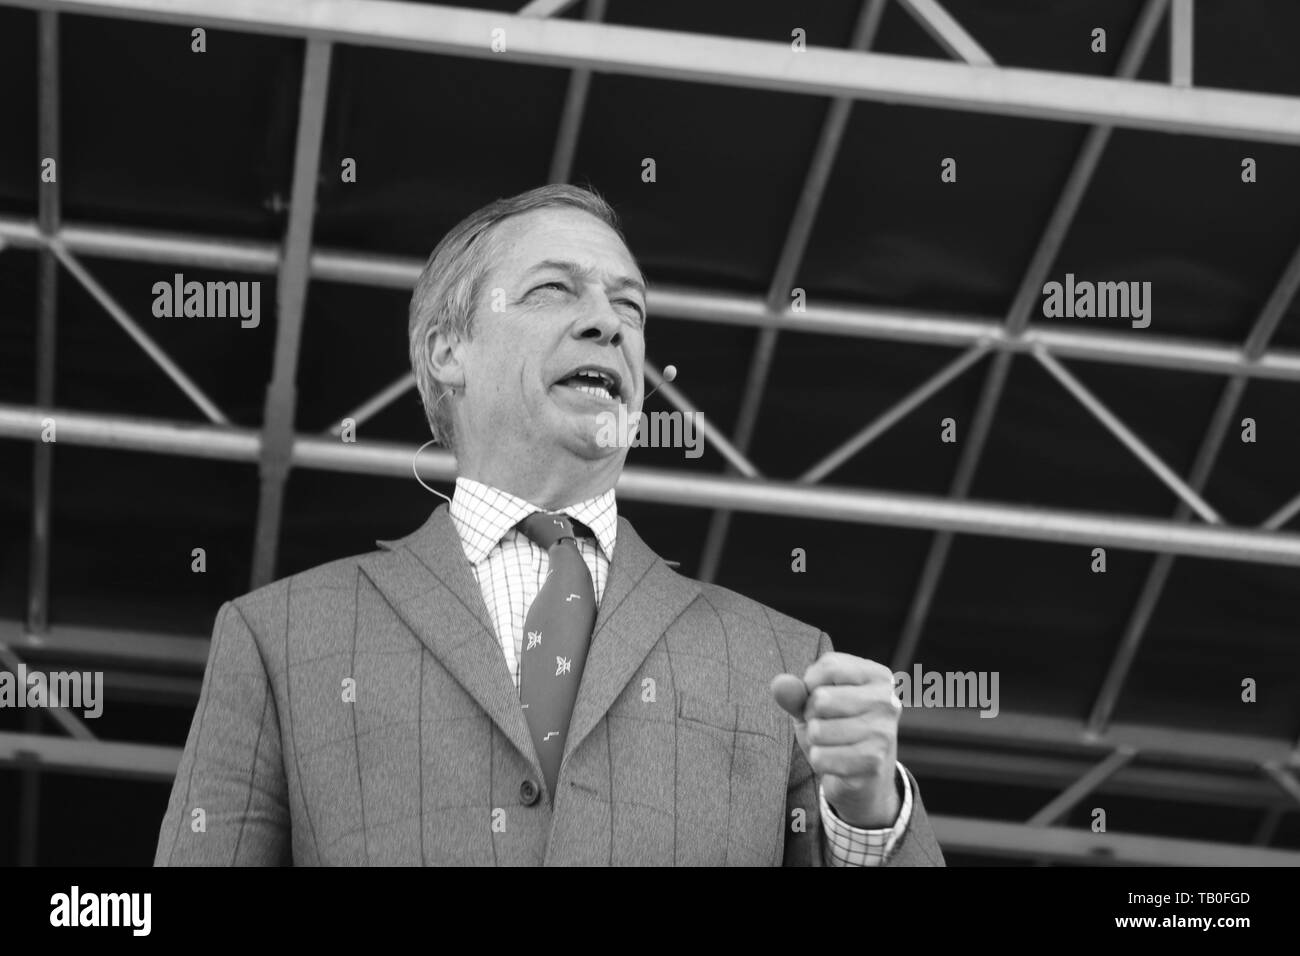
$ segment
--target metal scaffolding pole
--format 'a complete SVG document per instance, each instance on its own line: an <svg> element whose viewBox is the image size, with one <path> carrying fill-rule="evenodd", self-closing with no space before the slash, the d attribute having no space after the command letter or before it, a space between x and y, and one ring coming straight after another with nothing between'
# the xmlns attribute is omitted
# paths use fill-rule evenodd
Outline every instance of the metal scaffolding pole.
<svg viewBox="0 0 1300 956"><path fill-rule="evenodd" d="M338 436L342 434L345 421L350 419L356 427L359 427L410 390L416 387L414 372L407 372L338 420L328 429L328 433Z"/></svg>
<svg viewBox="0 0 1300 956"><path fill-rule="evenodd" d="M776 317L784 314L801 263L851 114L853 99L838 97L830 103L766 296L765 308ZM780 326L771 324L760 331L743 388L737 424L733 433L733 443L740 454L748 454L771 365L774 358ZM720 562L731 521L731 512L723 510L712 513L702 552L698 576L701 581L713 582ZM862 7L850 41L850 49L866 51L873 42L883 16L886 0L866 0Z"/></svg>
<svg viewBox="0 0 1300 956"><path fill-rule="evenodd" d="M1009 372L1012 355L1008 352L998 352L990 363L949 491L949 498L960 501L968 497L981 454L994 420L997 406ZM953 534L941 531L933 538L922 568L899 639L891 659L891 669L895 671L907 670L915 658L917 648L953 542Z"/></svg>
<svg viewBox="0 0 1300 956"><path fill-rule="evenodd" d="M1097 755L1022 753L1011 742L998 747L926 739L923 735L904 732L898 757L919 780L938 779L976 785L1014 786L1039 790L1061 790L1071 785L1099 761ZM1096 793L1149 800L1284 812L1294 805L1290 797L1280 792L1272 782L1234 770L1226 772L1187 767L1131 765L1099 786Z"/></svg>
<svg viewBox="0 0 1300 956"><path fill-rule="evenodd" d="M58 233L61 217L59 174L64 172L60 147L60 93L59 14L42 10L37 19L38 75L37 79L38 149L42 165L47 158L55 162L55 181L40 183L38 195L38 225L40 237L47 240ZM38 441L33 448L32 496L33 505L30 529L27 623L30 630L41 634L49 629L49 580L51 537L53 442ZM58 263L52 251L46 247L39 252L37 291L36 402L51 407L55 401L57 326ZM35 866L38 856L40 768L24 760L20 774L18 861L21 866ZM29 714L24 716L24 726L31 731L39 728L39 718ZM11 653L0 645L6 656L12 659Z"/></svg>
<svg viewBox="0 0 1300 956"><path fill-rule="evenodd" d="M1251 843L1257 846L1268 846L1276 836L1276 832L1286 812L1283 808L1275 807L1270 807L1264 814L1258 826Z"/></svg>
<svg viewBox="0 0 1300 956"><path fill-rule="evenodd" d="M1012 340L1024 340L1029 318L1045 278L1058 255L1111 134L1111 127L1102 125L1090 129L1072 167L1003 324L1003 330ZM1011 353L1004 351L994 356L987 373L950 488L950 498L961 499L968 495L1010 371ZM940 533L931 542L891 663L894 670L906 670L915 656L952 544L952 535ZM1149 48L1168 0L1147 0L1122 55L1117 74L1122 81L1136 76Z"/></svg>
<svg viewBox="0 0 1300 956"><path fill-rule="evenodd" d="M83 740L93 740L97 737L74 712L65 707L47 706L42 711L72 737ZM5 644L0 642L0 670L7 670L17 678L22 660ZM16 692L23 694L27 692L25 686Z"/></svg>
<svg viewBox="0 0 1300 956"><path fill-rule="evenodd" d="M1090 864L1156 866L1261 866L1300 867L1300 853L1215 842L1110 832L1103 833L1059 827L1031 827L1025 824L932 815L931 820L937 838L947 854L965 853L1023 859L1044 859L1067 864Z"/></svg>
<svg viewBox="0 0 1300 956"><path fill-rule="evenodd" d="M900 0L900 4L945 51L955 58L976 66L995 66L992 58L936 0Z"/></svg>
<svg viewBox="0 0 1300 956"><path fill-rule="evenodd" d="M1164 84L1069 74L1054 71L983 67L918 58L813 47L795 55L789 44L553 19L542 19L470 9L377 0L7 0L12 6L211 27L253 33L304 37L341 43L479 58L504 58L513 63L586 68L611 73L829 97L844 96L910 106L960 110L1255 141L1300 144L1300 98L1210 89L1176 89ZM489 42L494 29L506 30L508 53L494 53Z"/></svg>
<svg viewBox="0 0 1300 956"><path fill-rule="evenodd" d="M1222 518L1148 446L1103 403L1075 377L1043 349L1035 349L1034 356L1055 379L1134 454L1144 466L1154 474L1205 521L1217 524L1222 523Z"/></svg>
<svg viewBox="0 0 1300 956"><path fill-rule="evenodd" d="M648 295L648 307L655 318L776 329L796 333L862 338L965 349L987 341L995 350L1023 353L1041 345L1058 358L1220 375L1242 374L1248 378L1300 382L1300 351L1275 349L1252 361L1237 347L1182 336L1142 335L1097 331L1039 322L1018 336L1008 332L1004 321L989 316L813 302L802 314L771 311L762 296L656 284ZM80 255L260 274L276 273L280 249L273 243L81 224L62 226L57 237L65 249ZM380 256L342 250L318 249L311 254L311 277L315 280L411 290L424 262L414 258ZM41 249L44 244L35 221L0 216L0 239L18 248Z"/></svg>
<svg viewBox="0 0 1300 956"><path fill-rule="evenodd" d="M958 742L967 748L983 746L1015 746L1026 752L1045 751L1057 756L1077 754L1099 759L1124 746L1139 750L1144 760L1172 761L1205 769L1232 769L1258 774L1261 765L1272 763L1300 770L1300 755L1294 752L1288 739L1120 722L1112 723L1102 735L1089 731L1082 720L1048 715L1003 711L994 719L984 719L969 710L950 708L908 708L902 718L900 740L920 738Z"/></svg>
<svg viewBox="0 0 1300 956"><path fill-rule="evenodd" d="M1284 792L1289 795L1296 804L1300 804L1300 783L1285 769L1277 762L1268 762L1262 765L1263 772Z"/></svg>
<svg viewBox="0 0 1300 956"><path fill-rule="evenodd" d="M1129 747L1120 747L1090 769L1029 819L1029 826L1044 827L1057 823L1079 803L1132 761L1138 751Z"/></svg>
<svg viewBox="0 0 1300 956"><path fill-rule="evenodd" d="M17 858L19 866L29 867L37 865L40 810L41 765L37 752L30 748L16 749L11 762L18 769L20 781L19 810L17 817ZM41 739L37 733L40 723L38 712L26 711L22 718L22 725L29 738ZM5 762L0 755L0 766Z"/></svg>
<svg viewBox="0 0 1300 956"><path fill-rule="evenodd" d="M57 259L159 367L210 421L216 424L228 424L228 419L220 409L158 344L144 330L72 254L57 239L49 243L49 249Z"/></svg>
<svg viewBox="0 0 1300 956"><path fill-rule="evenodd" d="M1147 628L1162 595L1173 565L1173 559L1167 555L1158 555L1151 566L1090 712L1089 727L1096 732L1102 730L1110 720ZM1225 439L1231 428L1247 384L1245 376L1235 375L1227 381L1198 450L1187 484L1197 495L1207 485ZM1298 245L1255 322L1243 348L1243 353L1248 360L1262 355L1300 287L1300 247ZM1185 522L1191 516L1190 502L1184 497L1174 515L1174 521ZM1274 530L1281 525L1273 526L1266 522L1265 529Z"/></svg>
<svg viewBox="0 0 1300 956"><path fill-rule="evenodd" d="M282 515L284 491L291 463L296 399L297 363L309 281L309 263L332 48L328 42L308 40L304 63L288 225L277 280L277 321L273 371L265 402L260 463L260 493L255 533L251 585L255 588L271 581L274 575Z"/></svg>
<svg viewBox="0 0 1300 956"><path fill-rule="evenodd" d="M1192 85L1193 69L1194 21L1193 0L1173 0L1170 19L1170 77L1172 85L1176 87L1188 87Z"/></svg>
<svg viewBox="0 0 1300 956"><path fill-rule="evenodd" d="M527 17L546 18L558 15L576 4L579 0L533 0L518 11L518 16Z"/></svg>
<svg viewBox="0 0 1300 956"><path fill-rule="evenodd" d="M617 489L629 500L653 501L685 507L726 508L760 514L792 515L810 519L949 531L1018 539L1112 547L1300 567L1300 535L1220 526L1188 526L1157 519L945 499L928 496L747 479L650 468L625 468ZM245 461L259 461L263 437L251 430L0 404L0 436L38 441L42 417L56 417L62 443ZM300 434L292 441L291 464L314 469L408 478L416 447L386 442L342 443L334 439ZM431 449L420 456L420 470L425 479L447 481L455 477L455 460L451 454Z"/></svg>
<svg viewBox="0 0 1300 956"><path fill-rule="evenodd" d="M58 175L60 156L59 129L59 23L57 14L43 11L38 18L38 147L41 161L47 158L56 160L56 181L40 184L38 196L38 234L46 240L58 234L61 214ZM33 504L30 538L27 618L30 629L40 633L48 628L48 609L52 471L54 444L42 441L35 444L33 459ZM58 262L47 247L38 254L36 404L48 407L55 405L55 363L57 339Z"/></svg>
<svg viewBox="0 0 1300 956"><path fill-rule="evenodd" d="M566 183L570 180L591 80L591 70L586 68L575 68L570 73L565 100L559 125L548 176L548 183ZM589 22L600 22L604 18L607 0L586 0L584 19ZM527 15L546 16L550 13L528 13L531 8L541 7L547 0L539 0L520 12L520 16ZM549 0L553 4L561 0Z"/></svg>
<svg viewBox="0 0 1300 956"><path fill-rule="evenodd" d="M731 468L748 478L758 478L763 477L749 460L729 442L723 434L709 422L706 416L700 415L699 427L704 437L713 444ZM699 412L698 408L678 389L664 379L661 371L648 361L645 361L645 376L653 387L661 391L666 400L685 415L692 416Z"/></svg>
<svg viewBox="0 0 1300 956"><path fill-rule="evenodd" d="M989 347L986 342L969 348L884 412L854 435L812 466L796 480L813 484L819 482L904 418L987 354Z"/></svg>
<svg viewBox="0 0 1300 956"><path fill-rule="evenodd" d="M1278 530L1290 521L1300 510L1300 495L1296 495L1281 508L1262 523L1261 527L1267 530Z"/></svg>
<svg viewBox="0 0 1300 956"><path fill-rule="evenodd" d="M0 642L28 659L45 658L73 659L94 664L109 663L128 668L157 666L172 671L202 673L208 656L209 642L206 637L139 633L132 631L81 627L74 625L55 625L45 632L35 633L19 622L0 619Z"/></svg>
<svg viewBox="0 0 1300 956"><path fill-rule="evenodd" d="M0 731L0 765L38 766L42 772L66 772L171 783L174 778L180 761L181 748L100 740L91 741L41 735Z"/></svg>

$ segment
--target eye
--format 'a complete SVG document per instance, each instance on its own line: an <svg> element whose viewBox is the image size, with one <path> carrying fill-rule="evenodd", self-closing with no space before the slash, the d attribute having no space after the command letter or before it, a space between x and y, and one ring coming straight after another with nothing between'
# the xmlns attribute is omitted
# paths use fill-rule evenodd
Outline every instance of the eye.
<svg viewBox="0 0 1300 956"><path fill-rule="evenodd" d="M563 292L569 291L567 286L559 281L551 281L536 286L532 291L536 292L545 289L554 289Z"/></svg>
<svg viewBox="0 0 1300 956"><path fill-rule="evenodd" d="M634 315L639 322L644 323L645 319L645 315L639 303L630 299L620 299L616 301L618 305L627 307L631 309Z"/></svg>

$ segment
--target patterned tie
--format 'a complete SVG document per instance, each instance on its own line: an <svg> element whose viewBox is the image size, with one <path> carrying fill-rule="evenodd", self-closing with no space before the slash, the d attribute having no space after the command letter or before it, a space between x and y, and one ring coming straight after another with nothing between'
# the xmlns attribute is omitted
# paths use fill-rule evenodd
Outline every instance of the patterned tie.
<svg viewBox="0 0 1300 956"><path fill-rule="evenodd" d="M566 515L536 512L517 525L528 538L548 551L549 574L527 613L521 662L520 699L552 800L572 714L596 616L596 601L592 578L576 544L574 525Z"/></svg>

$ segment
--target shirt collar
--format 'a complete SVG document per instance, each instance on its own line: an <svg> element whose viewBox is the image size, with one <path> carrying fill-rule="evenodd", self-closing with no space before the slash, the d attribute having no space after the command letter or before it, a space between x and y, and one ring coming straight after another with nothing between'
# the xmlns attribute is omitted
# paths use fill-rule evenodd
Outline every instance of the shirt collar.
<svg viewBox="0 0 1300 956"><path fill-rule="evenodd" d="M477 481L458 477L450 506L450 516L459 534L467 559L477 565L522 519L535 512L547 510L509 493ZM617 530L617 510L614 488L602 494L554 511L564 513L591 529L607 560L612 560Z"/></svg>

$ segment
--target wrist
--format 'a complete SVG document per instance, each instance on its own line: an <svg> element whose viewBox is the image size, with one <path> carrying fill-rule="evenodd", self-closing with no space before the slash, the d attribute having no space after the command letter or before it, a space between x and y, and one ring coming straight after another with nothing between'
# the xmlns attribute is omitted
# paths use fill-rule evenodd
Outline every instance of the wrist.
<svg viewBox="0 0 1300 956"><path fill-rule="evenodd" d="M889 829L896 823L902 807L902 797L898 790L898 784L896 779L893 786L879 788L880 792L868 799L857 800L839 794L834 800L827 794L827 804L838 819L850 826L860 829Z"/></svg>

